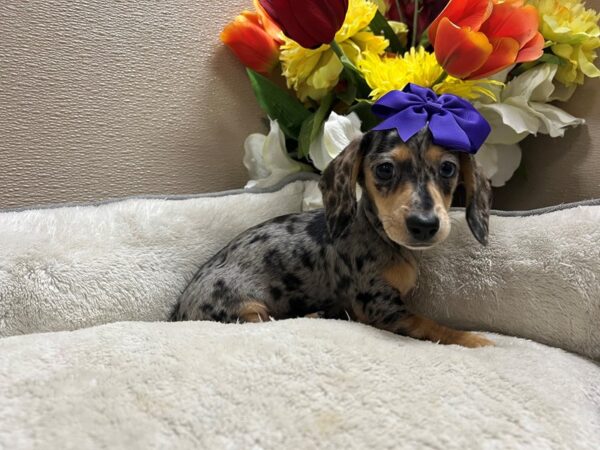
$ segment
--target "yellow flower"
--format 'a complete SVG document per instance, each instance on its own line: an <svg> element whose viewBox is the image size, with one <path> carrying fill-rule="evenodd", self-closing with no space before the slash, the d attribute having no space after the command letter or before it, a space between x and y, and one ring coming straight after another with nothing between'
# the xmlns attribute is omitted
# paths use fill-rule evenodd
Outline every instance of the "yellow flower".
<svg viewBox="0 0 600 450"><path fill-rule="evenodd" d="M443 73L443 69L437 62L435 55L426 51L421 46L417 49L412 48L402 56L381 56L366 51L358 62L358 66L372 90L370 96L373 100L377 100L391 90L402 90L408 83L412 83L433 89L437 94L451 93L466 99L473 100L485 96L495 101L495 94L488 88L495 85L502 85L502 83L491 80L460 80L448 75L443 81L435 83Z"/></svg>
<svg viewBox="0 0 600 450"><path fill-rule="evenodd" d="M320 100L338 84L343 67L338 58L329 45L323 45L317 49L305 49L289 38L285 38L284 43L281 48L280 59L282 63L283 73L287 80L288 87L293 88L297 93L299 98L304 101L310 98L314 100ZM375 35L366 29L377 11L377 5L369 0L349 0L349 5L344 24L336 35L335 40L341 47L350 60L356 64L362 52L370 52L376 54L382 54L389 44L385 38Z"/></svg>
<svg viewBox="0 0 600 450"><path fill-rule="evenodd" d="M381 14L386 14L388 10L389 10L391 5L390 4L387 0L371 0L372 3L376 4Z"/></svg>
<svg viewBox="0 0 600 450"><path fill-rule="evenodd" d="M581 0L529 0L529 3L537 8L540 16L540 31L546 40L550 42L553 53L567 60L566 64L559 66L556 79L568 86L576 84L582 84L584 80L584 75L590 77L600 77L600 71L593 63L596 57L596 50L600 45L600 29L598 25L600 15L592 9L587 9Z"/></svg>

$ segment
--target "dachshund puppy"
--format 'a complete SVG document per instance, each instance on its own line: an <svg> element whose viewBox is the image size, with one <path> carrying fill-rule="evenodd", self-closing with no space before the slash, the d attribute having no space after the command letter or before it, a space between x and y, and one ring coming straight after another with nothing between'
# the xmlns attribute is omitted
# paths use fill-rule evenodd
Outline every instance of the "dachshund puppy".
<svg viewBox="0 0 600 450"><path fill-rule="evenodd" d="M173 320L211 320L223 322L254 322L305 316L318 313L327 318L350 318L391 332L441 343L475 347L493 344L478 334L450 329L407 311L404 301L416 284L417 272L412 252L426 249L445 240L450 232L449 210L454 190L461 179L467 192L466 219L476 239L485 246L487 240L490 190L489 183L480 173L472 156L465 153L451 152L432 144L430 132L424 128L405 143L399 137L397 131L371 131L349 145L324 171L319 186L323 194L325 209L278 217L248 230L241 234L199 269L181 296L172 315ZM362 189L362 198L357 203L355 187L358 182Z"/></svg>

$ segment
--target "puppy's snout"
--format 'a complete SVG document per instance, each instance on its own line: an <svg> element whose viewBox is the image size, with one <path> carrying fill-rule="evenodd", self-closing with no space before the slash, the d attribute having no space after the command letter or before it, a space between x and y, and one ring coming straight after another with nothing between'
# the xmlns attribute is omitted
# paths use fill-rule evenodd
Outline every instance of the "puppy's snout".
<svg viewBox="0 0 600 450"><path fill-rule="evenodd" d="M440 221L438 216L432 212L427 213L413 213L406 218L406 225L409 232L414 239L422 242L426 242L433 238L440 228Z"/></svg>

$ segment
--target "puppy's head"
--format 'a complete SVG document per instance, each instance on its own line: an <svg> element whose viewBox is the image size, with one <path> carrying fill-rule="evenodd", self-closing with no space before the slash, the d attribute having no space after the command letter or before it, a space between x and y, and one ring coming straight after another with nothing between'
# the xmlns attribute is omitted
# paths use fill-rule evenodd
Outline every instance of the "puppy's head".
<svg viewBox="0 0 600 450"><path fill-rule="evenodd" d="M461 152L451 152L432 143L430 133L424 129L406 142L402 141L395 131L369 131L362 138L351 143L324 171L320 184L324 202L329 231L333 238L343 235L355 216L357 208L355 186L359 183L367 200L372 203L385 232L392 241L412 249L425 249L445 240L450 232L449 210L455 189L461 181L464 185L467 196L466 215L471 231L480 243L487 244L490 197L491 191L488 181L481 173L472 156Z"/></svg>

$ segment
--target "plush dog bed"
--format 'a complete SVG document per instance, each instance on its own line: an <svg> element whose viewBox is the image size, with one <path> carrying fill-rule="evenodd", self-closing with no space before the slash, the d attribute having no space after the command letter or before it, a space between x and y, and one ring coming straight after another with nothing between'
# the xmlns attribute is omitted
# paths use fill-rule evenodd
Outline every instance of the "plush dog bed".
<svg viewBox="0 0 600 450"><path fill-rule="evenodd" d="M105 204L3 212L0 216L0 337L0 402L0 448L178 447L227 448L335 447L422 448L506 447L553 448L596 448L600 434L600 367L588 358L600 360L600 201L519 214L495 213L491 219L490 246L482 248L469 233L461 210L452 212L453 230L448 242L419 255L419 283L412 307L435 319L457 327L496 332L535 340L548 346L521 339L492 335L497 347L473 350L412 340L350 322L303 319L258 324L230 325L211 323L142 323L166 320L177 297L199 265L245 228L277 215L300 211L306 206L307 192L315 193L315 179L300 176L266 192L237 191L198 197L129 199ZM119 321L136 321L69 331Z"/></svg>
<svg viewBox="0 0 600 450"><path fill-rule="evenodd" d="M523 448L540 449L597 449L600 432L600 368L590 361L556 349L520 339L492 336L498 347L470 349L437 345L394 335L356 323L310 319L300 319L253 325L223 325L215 323L118 323L78 331L13 337L0 340L0 448L81 449L99 448L288 449L338 448L410 449Z"/></svg>

